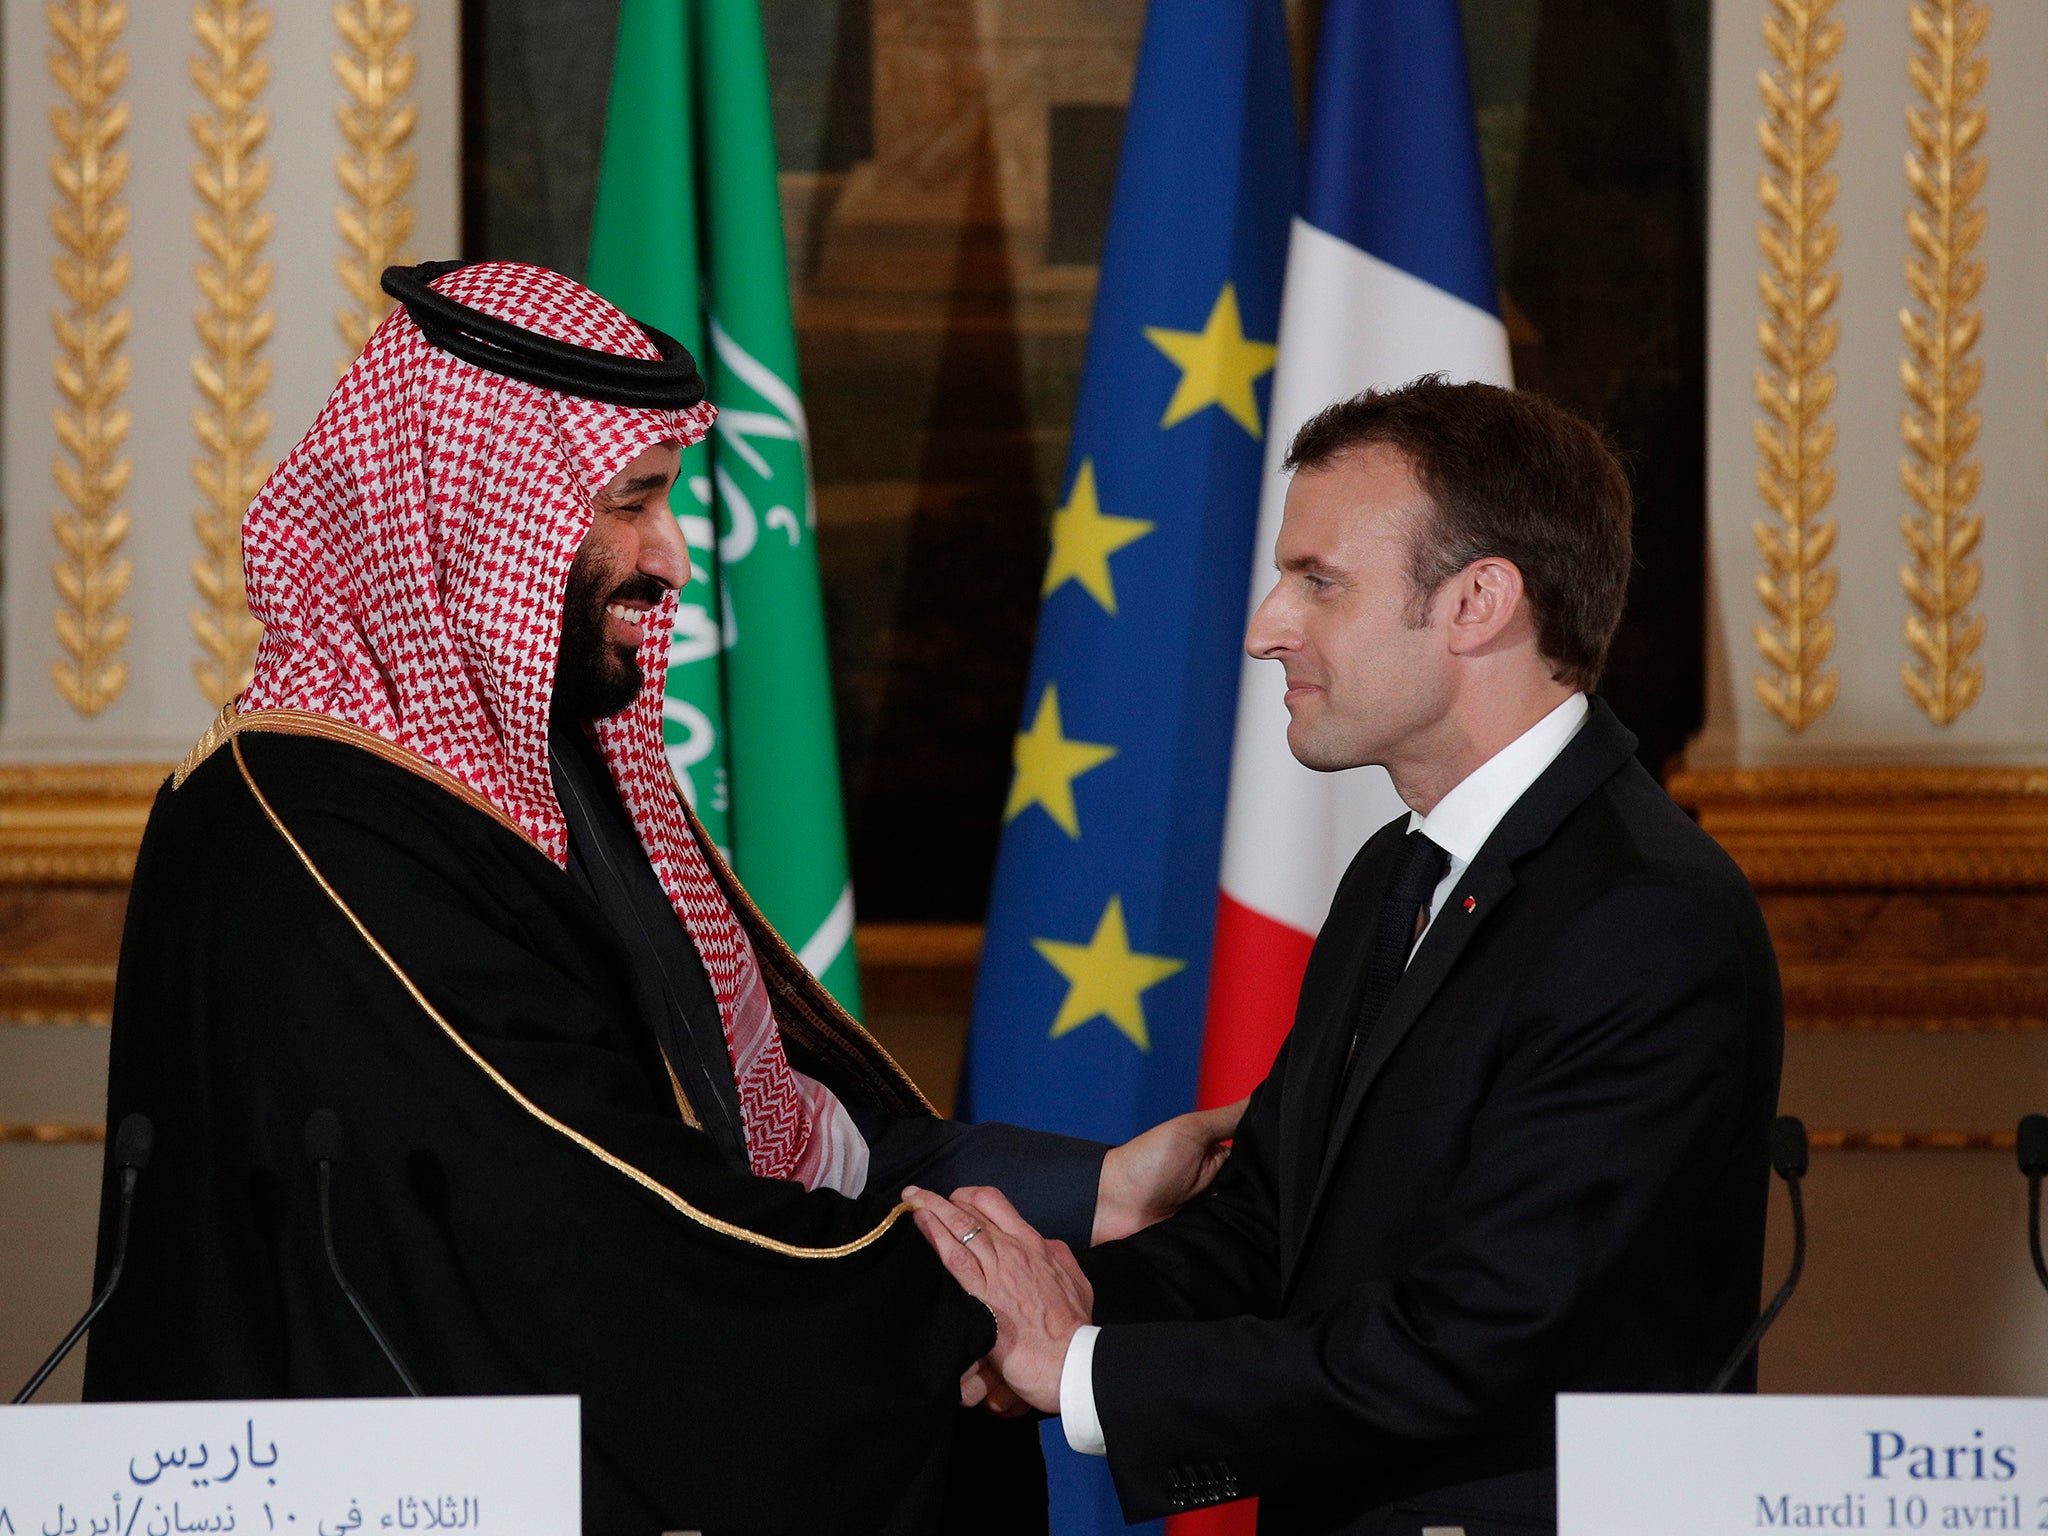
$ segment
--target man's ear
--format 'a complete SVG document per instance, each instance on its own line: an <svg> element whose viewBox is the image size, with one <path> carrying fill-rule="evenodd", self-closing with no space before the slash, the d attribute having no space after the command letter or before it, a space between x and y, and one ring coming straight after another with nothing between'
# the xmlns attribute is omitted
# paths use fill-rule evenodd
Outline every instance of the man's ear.
<svg viewBox="0 0 2048 1536"><path fill-rule="evenodd" d="M1501 557L1485 557L1465 567L1449 584L1454 597L1450 627L1450 648L1453 655L1482 656L1514 641L1527 623L1527 604L1522 574L1514 563Z"/></svg>

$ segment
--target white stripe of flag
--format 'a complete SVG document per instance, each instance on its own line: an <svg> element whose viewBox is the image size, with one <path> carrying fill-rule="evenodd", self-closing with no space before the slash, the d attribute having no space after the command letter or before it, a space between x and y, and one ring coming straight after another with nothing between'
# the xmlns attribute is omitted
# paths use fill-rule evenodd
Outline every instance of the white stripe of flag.
<svg viewBox="0 0 2048 1536"><path fill-rule="evenodd" d="M1399 385L1427 373L1506 385L1512 382L1506 331L1500 319L1296 217L1292 227L1248 615L1275 585L1274 553L1288 481L1279 466L1293 434L1317 410L1370 387ZM1363 840L1404 810L1383 770L1376 767L1325 775L1302 767L1287 749L1283 669L1248 657L1242 664L1221 881L1225 895L1256 912L1311 936L1320 928L1340 877Z"/></svg>

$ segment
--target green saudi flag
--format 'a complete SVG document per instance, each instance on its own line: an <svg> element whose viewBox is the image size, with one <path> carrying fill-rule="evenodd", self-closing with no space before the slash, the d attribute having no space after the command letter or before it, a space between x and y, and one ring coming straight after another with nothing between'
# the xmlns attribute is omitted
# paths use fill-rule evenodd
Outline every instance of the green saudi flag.
<svg viewBox="0 0 2048 1536"><path fill-rule="evenodd" d="M853 918L817 557L806 420L800 398L759 0L623 0L588 268L588 285L631 314L679 338L698 360L720 417L709 441L686 451L674 503L693 559L672 642L664 715L668 755L701 818L766 916L843 1006L859 1013Z"/></svg>

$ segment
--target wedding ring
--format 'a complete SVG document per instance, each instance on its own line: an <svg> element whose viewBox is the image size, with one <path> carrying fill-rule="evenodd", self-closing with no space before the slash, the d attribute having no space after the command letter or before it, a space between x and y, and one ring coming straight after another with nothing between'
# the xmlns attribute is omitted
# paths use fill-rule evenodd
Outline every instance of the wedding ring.
<svg viewBox="0 0 2048 1536"><path fill-rule="evenodd" d="M959 1237L958 1240L964 1247L985 1230L985 1224L978 1223L967 1232Z"/></svg>

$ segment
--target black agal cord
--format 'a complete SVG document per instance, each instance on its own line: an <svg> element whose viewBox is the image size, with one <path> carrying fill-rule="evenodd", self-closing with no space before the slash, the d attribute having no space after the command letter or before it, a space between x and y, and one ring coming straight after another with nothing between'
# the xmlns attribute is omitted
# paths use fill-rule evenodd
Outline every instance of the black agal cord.
<svg viewBox="0 0 2048 1536"><path fill-rule="evenodd" d="M461 303L431 287L435 279L469 264L455 260L386 267L380 281L384 291L405 306L411 318L432 344L483 369L563 393L621 406L681 410L704 400L706 389L691 354L674 338L643 322L634 321L661 352L659 362L626 357L544 336Z"/></svg>

